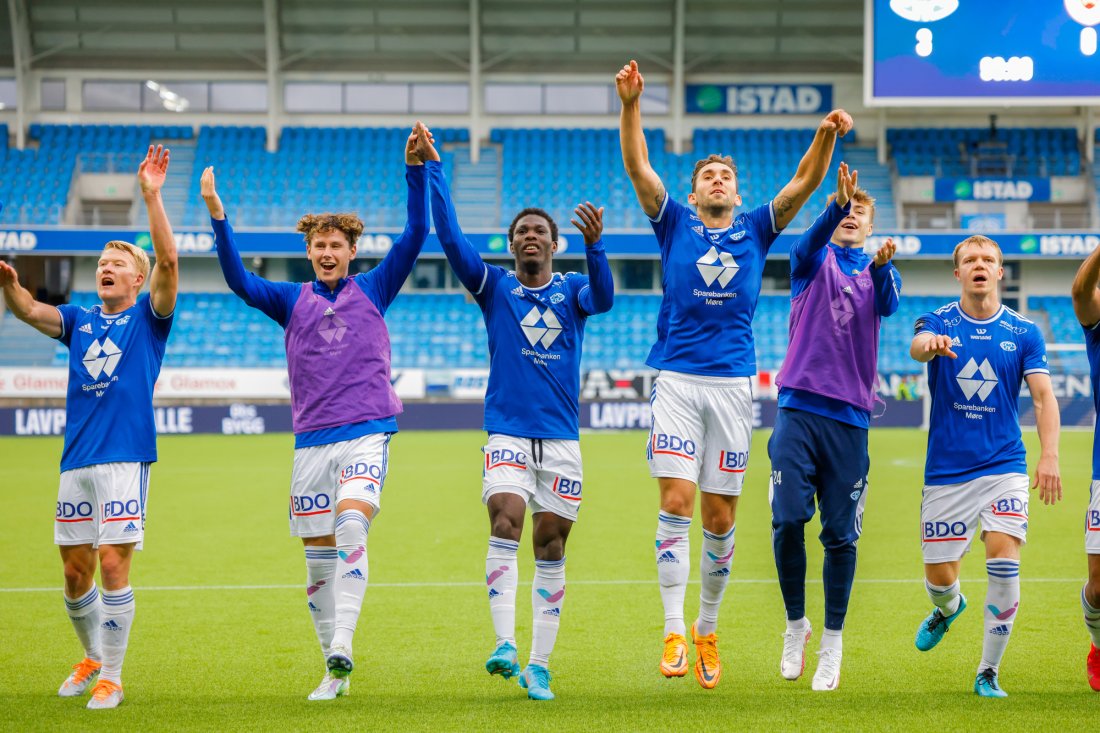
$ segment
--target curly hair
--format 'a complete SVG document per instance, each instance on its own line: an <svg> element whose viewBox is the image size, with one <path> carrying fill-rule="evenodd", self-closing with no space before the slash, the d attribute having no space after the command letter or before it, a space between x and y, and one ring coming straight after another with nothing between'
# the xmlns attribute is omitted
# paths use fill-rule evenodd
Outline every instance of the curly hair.
<svg viewBox="0 0 1100 733"><path fill-rule="evenodd" d="M307 214L298 221L296 231L303 233L308 247L315 235L320 233L334 230L343 232L347 238L350 246L355 246L364 229L364 225L362 221L357 215L345 213L338 214L328 213L320 214Z"/></svg>

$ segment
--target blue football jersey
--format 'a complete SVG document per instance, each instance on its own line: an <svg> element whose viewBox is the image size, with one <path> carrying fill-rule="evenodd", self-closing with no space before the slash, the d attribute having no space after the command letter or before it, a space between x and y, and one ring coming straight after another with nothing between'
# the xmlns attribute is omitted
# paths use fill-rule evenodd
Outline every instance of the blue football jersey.
<svg viewBox="0 0 1100 733"><path fill-rule="evenodd" d="M152 391L159 375L173 316L162 317L155 313L148 294L141 294L133 306L117 314L105 315L98 305L88 309L72 305L58 306L62 321L62 332L58 339L69 348L69 372L67 389L65 438L61 464L61 471L92 465L115 462L155 462L157 457Z"/></svg>
<svg viewBox="0 0 1100 733"><path fill-rule="evenodd" d="M694 212L666 195L659 214L651 222L660 248L663 296L658 316L657 339L646 362L652 368L705 376L728 377L751 376L756 373L755 348L751 325L760 292L765 256L779 234L770 203L737 215L728 229L708 230Z"/></svg>
<svg viewBox="0 0 1100 733"><path fill-rule="evenodd" d="M583 331L587 316L579 304L580 295L589 285L589 277L574 273L554 274L550 282L537 290L524 287L513 272L494 265L486 265L483 284L474 296L482 310L487 329L490 371L485 403L484 429L488 432L527 438L576 440L579 436L579 394Z"/></svg>
<svg viewBox="0 0 1100 733"><path fill-rule="evenodd" d="M1090 367L1090 377L1094 407L1100 417L1100 322L1089 327L1084 327L1087 356ZM1100 480L1100 418L1098 418L1094 430L1092 473L1092 480Z"/></svg>
<svg viewBox="0 0 1100 733"><path fill-rule="evenodd" d="M957 359L939 356L928 362L928 386L931 397L931 410L924 483L931 485L960 483L984 476L1027 472L1026 455L1018 419L1018 402L1024 376L1035 373L1049 374L1044 340L1037 325L1003 305L994 317L984 320L973 319L963 312L957 301L918 318L914 333L930 333L950 336Z"/></svg>

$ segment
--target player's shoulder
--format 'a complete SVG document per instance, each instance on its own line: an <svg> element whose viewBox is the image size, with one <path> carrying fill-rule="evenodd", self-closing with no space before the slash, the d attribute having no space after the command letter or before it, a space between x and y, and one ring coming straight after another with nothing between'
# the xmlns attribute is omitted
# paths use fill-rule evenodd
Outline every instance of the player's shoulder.
<svg viewBox="0 0 1100 733"><path fill-rule="evenodd" d="M941 306L933 311L932 312L933 314L942 318L961 314L960 307L958 301L954 301Z"/></svg>
<svg viewBox="0 0 1100 733"><path fill-rule="evenodd" d="M1017 335L1023 335L1029 333L1042 337L1042 331L1036 322L1030 319L1011 308L1004 305L999 320L1003 327Z"/></svg>

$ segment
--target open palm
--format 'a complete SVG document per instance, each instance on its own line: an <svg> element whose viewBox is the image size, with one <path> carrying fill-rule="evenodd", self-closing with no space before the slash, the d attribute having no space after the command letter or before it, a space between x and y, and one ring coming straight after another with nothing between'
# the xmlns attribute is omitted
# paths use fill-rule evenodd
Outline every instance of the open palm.
<svg viewBox="0 0 1100 733"><path fill-rule="evenodd" d="M159 145L155 147L150 145L146 158L142 162L139 168L138 175L139 182L143 193L154 193L160 191L165 181L169 163L169 150Z"/></svg>

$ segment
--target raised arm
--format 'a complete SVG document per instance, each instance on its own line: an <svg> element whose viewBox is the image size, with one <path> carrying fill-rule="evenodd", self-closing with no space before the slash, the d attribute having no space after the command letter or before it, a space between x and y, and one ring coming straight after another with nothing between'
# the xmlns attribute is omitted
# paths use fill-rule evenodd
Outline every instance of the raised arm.
<svg viewBox="0 0 1100 733"><path fill-rule="evenodd" d="M36 301L28 290L19 284L17 271L6 262L0 261L0 287L3 291L7 308L18 318L48 336L56 338L62 335L63 325L61 315L56 307Z"/></svg>
<svg viewBox="0 0 1100 733"><path fill-rule="evenodd" d="M299 287L296 283L274 283L246 270L242 261L223 204L217 191L213 166L204 169L200 182L202 196L211 216L211 223L215 236L215 249L223 276L231 290L247 304L260 310L285 327L289 321L290 312L296 299L296 292Z"/></svg>
<svg viewBox="0 0 1100 733"><path fill-rule="evenodd" d="M603 226L602 218L604 207L597 208L588 201L574 208L576 219L571 219L571 223L581 231L584 239L588 272L588 284L581 288L577 296L580 307L589 316L609 311L613 305L614 293L614 283L601 238Z"/></svg>
<svg viewBox="0 0 1100 733"><path fill-rule="evenodd" d="M483 290L487 276L487 267L474 246L470 243L461 230L438 155L429 136L419 136L418 141L418 155L424 159L428 174L432 217L439 240L450 265L463 286L474 295L479 295Z"/></svg>
<svg viewBox="0 0 1100 733"><path fill-rule="evenodd" d="M820 123L813 141L801 160L794 176L774 198L772 204L777 228L782 229L789 225L802 207L824 179L829 166L836 138L845 135L853 125L852 118L844 111L839 109L831 112Z"/></svg>
<svg viewBox="0 0 1100 733"><path fill-rule="evenodd" d="M1100 322L1100 273L1100 248L1096 248L1083 262L1076 275L1071 288L1072 301L1076 317L1082 325L1091 327Z"/></svg>
<svg viewBox="0 0 1100 733"><path fill-rule="evenodd" d="M416 153L417 130L415 127L407 139L404 153L406 165L405 177L408 189L406 222L404 230L394 241L389 251L378 266L367 274L367 278L377 299L375 303L383 312L398 294L412 270L425 242L430 229L428 202L428 188L425 167ZM430 135L426 128L417 123L424 133Z"/></svg>
<svg viewBox="0 0 1100 733"><path fill-rule="evenodd" d="M1062 496L1059 462L1060 413L1049 374L1037 372L1025 376L1031 394L1035 411L1036 425L1041 447L1040 457L1037 466L1032 489L1040 487L1040 498L1044 504L1055 504Z"/></svg>
<svg viewBox="0 0 1100 733"><path fill-rule="evenodd" d="M837 191L835 198L792 246L790 254L792 278L812 278L824 259L824 251L831 238L833 233L850 210L851 197L857 185L858 171L849 171L847 164L842 162L838 171Z"/></svg>
<svg viewBox="0 0 1100 733"><path fill-rule="evenodd" d="M161 190L165 181L169 163L169 150L158 145L149 147L146 157L139 167L138 178L147 211L155 259L150 279L150 297L154 311L161 316L171 315L175 309L179 277L177 248L169 220L162 201Z"/></svg>
<svg viewBox="0 0 1100 733"><path fill-rule="evenodd" d="M636 61L632 60L619 71L615 78L616 88L622 103L620 118L620 141L624 167L632 183L639 201L645 213L651 218L658 216L667 193L660 178L650 163L641 120L640 98L644 88L644 80L638 69Z"/></svg>

